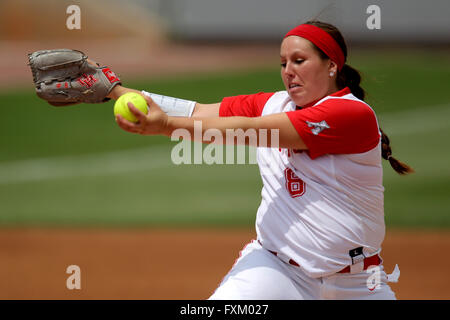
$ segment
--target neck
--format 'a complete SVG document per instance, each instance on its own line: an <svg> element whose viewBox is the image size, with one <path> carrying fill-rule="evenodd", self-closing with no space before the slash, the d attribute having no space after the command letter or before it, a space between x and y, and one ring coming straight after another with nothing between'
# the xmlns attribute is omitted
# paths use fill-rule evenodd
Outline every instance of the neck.
<svg viewBox="0 0 450 320"><path fill-rule="evenodd" d="M330 95L340 90L337 86L336 82L334 80L332 84L331 83L328 90L326 96Z"/></svg>

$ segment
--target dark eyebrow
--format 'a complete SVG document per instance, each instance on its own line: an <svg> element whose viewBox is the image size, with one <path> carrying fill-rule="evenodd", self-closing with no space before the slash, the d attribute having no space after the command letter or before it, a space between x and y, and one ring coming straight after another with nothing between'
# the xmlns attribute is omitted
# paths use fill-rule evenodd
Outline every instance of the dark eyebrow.
<svg viewBox="0 0 450 320"><path fill-rule="evenodd" d="M304 55L303 51L299 50L295 50L293 53L292 51L292 55L301 54L299 55ZM283 56L280 52L280 57L283 58Z"/></svg>

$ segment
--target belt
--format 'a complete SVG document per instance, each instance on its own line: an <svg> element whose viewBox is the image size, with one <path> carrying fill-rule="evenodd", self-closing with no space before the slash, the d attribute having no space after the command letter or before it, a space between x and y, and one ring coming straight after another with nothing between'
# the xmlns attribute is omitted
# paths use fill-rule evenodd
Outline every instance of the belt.
<svg viewBox="0 0 450 320"><path fill-rule="evenodd" d="M365 258L364 261L364 265L363 270L367 270L369 268L367 267L373 266L380 265L382 261L378 254L375 255L370 257ZM350 273L351 269L351 266L348 266L346 267L337 273Z"/></svg>
<svg viewBox="0 0 450 320"><path fill-rule="evenodd" d="M288 260L289 264L296 266L297 267L301 266L297 263L297 262L292 259L290 259ZM270 252L276 256L278 256L278 253L274 251L268 250Z"/></svg>
<svg viewBox="0 0 450 320"><path fill-rule="evenodd" d="M367 270L370 266L380 265L382 261L378 254L375 255L370 257L365 258L364 261L364 265L363 270ZM350 273L351 271L351 266L348 266L336 273ZM289 259L288 262L292 265L297 267L301 267L300 266L297 262L292 259ZM268 251L278 257L278 253L267 249ZM258 240L261 246L262 245L260 241Z"/></svg>
<svg viewBox="0 0 450 320"><path fill-rule="evenodd" d="M290 264L297 267L301 267L300 266L297 262L292 259L290 259L288 260L289 264ZM275 256L279 256L279 254L277 252L266 249L267 250L271 253L275 255ZM260 245L264 248L262 245L261 241L259 240L257 240ZM284 261L283 258L282 260Z"/></svg>

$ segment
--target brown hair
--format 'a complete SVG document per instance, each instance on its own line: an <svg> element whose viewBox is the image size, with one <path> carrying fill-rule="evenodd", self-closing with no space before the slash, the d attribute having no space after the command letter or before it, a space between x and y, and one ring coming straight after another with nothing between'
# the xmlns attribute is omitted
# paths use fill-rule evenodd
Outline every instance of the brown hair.
<svg viewBox="0 0 450 320"><path fill-rule="evenodd" d="M336 80L338 89L342 89L348 87L354 96L355 96L359 99L364 100L365 96L365 90L360 86L361 80L360 72L347 64L344 64L343 68L338 72ZM382 158L389 161L392 168L399 174L405 174L414 172L414 170L409 166L393 157L389 138L380 128L382 147ZM316 20L312 20L305 23L318 27L327 32L338 44L342 50L346 59L347 57L347 47L344 38L338 29L334 25ZM329 57L321 50L313 44L314 48L318 51L322 59L329 59Z"/></svg>

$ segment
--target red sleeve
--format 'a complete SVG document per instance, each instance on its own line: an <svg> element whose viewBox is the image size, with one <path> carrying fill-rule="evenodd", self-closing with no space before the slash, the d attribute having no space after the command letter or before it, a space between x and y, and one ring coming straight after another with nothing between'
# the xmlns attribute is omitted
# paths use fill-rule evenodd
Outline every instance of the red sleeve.
<svg viewBox="0 0 450 320"><path fill-rule="evenodd" d="M226 97L222 100L219 111L219 116L222 117L236 116L251 117L256 117L261 116L263 108L268 100L274 93L268 93L260 92L260 93L249 95L242 95L230 97Z"/></svg>
<svg viewBox="0 0 450 320"><path fill-rule="evenodd" d="M309 155L313 159L325 154L347 154L367 152L377 146L380 140L379 129L374 111L367 105L361 102L345 99L329 99L318 105L296 111L286 112L289 118L300 136L308 148Z"/></svg>

